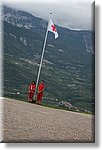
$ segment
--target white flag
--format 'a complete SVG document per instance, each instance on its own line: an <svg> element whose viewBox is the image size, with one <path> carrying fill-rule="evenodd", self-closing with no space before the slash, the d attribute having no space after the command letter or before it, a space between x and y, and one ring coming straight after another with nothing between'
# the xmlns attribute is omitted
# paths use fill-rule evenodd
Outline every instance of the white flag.
<svg viewBox="0 0 102 150"><path fill-rule="evenodd" d="M55 39L58 38L58 34L55 26L51 19L49 21L48 27L48 31L53 32L55 35Z"/></svg>

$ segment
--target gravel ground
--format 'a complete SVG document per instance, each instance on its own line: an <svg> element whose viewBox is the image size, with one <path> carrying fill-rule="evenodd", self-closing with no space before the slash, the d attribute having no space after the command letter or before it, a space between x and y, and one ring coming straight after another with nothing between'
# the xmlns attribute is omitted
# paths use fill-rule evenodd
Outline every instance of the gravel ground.
<svg viewBox="0 0 102 150"><path fill-rule="evenodd" d="M94 117L93 115L77 113L68 111L50 108L35 104L28 103L11 99L4 98L3 103L4 108L3 111L3 142L36 142L40 142L45 143L43 142L50 143L56 142L73 143L93 143L95 142L95 138L94 133L95 133L94 128Z"/></svg>

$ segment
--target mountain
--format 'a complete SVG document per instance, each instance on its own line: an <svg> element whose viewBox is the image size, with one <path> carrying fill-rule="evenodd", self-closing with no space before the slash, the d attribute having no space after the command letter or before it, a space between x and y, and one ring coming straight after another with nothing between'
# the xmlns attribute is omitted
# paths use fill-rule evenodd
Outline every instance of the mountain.
<svg viewBox="0 0 102 150"><path fill-rule="evenodd" d="M61 101L61 100L65 101L70 102L75 106L79 108L86 109L92 111L94 107L94 64L94 32L90 31L79 31L71 30L66 28L60 27L56 25L59 34L59 38L55 40L52 33L48 33L48 37L43 62L40 78L45 81L45 90L44 97L48 98L42 102L49 103L49 99L53 99L53 104L56 104L56 100ZM29 84L32 80L36 81L38 69L39 64L46 30L47 26L47 21L43 19L34 16L28 13L23 11L19 11L5 6L3 6L3 16L2 16L4 27L4 38L3 42L4 46L4 96L12 97L16 98L27 99L27 95L24 95L24 93L27 93ZM18 92L23 93L17 95Z"/></svg>

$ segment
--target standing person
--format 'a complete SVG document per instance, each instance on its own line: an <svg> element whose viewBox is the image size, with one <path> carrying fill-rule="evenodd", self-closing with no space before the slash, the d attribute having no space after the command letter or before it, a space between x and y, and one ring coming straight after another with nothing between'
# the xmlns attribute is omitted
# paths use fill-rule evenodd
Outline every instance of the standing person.
<svg viewBox="0 0 102 150"><path fill-rule="evenodd" d="M28 97L28 101L31 103L33 101L34 91L35 93L36 84L33 80L29 87Z"/></svg>
<svg viewBox="0 0 102 150"><path fill-rule="evenodd" d="M40 104L41 104L43 95L44 90L45 86L44 85L44 81L42 80L38 87L37 99L37 103Z"/></svg>

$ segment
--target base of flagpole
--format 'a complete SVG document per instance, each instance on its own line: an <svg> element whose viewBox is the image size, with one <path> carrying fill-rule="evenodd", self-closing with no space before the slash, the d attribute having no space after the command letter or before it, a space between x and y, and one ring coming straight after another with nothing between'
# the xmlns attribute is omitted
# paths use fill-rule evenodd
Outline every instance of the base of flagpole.
<svg viewBox="0 0 102 150"><path fill-rule="evenodd" d="M37 95L34 95L33 100L33 101L31 102L36 103L37 99Z"/></svg>

